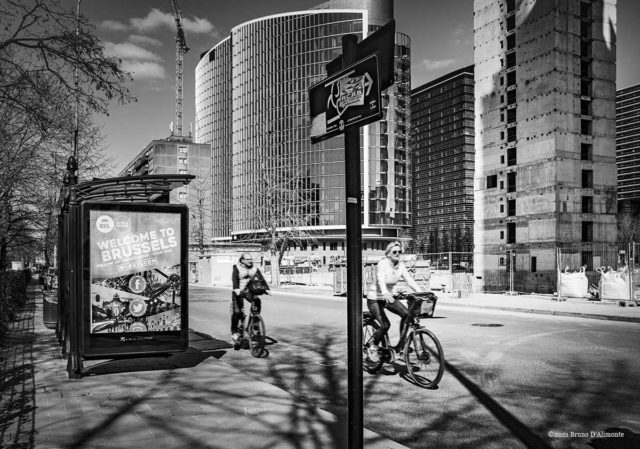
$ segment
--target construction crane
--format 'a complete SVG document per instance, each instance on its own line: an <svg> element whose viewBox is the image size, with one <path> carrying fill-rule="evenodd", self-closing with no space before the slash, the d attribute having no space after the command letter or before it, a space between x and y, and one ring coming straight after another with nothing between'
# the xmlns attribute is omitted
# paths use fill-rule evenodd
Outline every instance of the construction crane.
<svg viewBox="0 0 640 449"><path fill-rule="evenodd" d="M182 25L181 11L176 0L170 0L171 7L177 27L177 32L175 40L176 44L176 120L174 128L174 135L178 137L182 137L183 113L183 55L189 51L189 49L186 44L184 32Z"/></svg>

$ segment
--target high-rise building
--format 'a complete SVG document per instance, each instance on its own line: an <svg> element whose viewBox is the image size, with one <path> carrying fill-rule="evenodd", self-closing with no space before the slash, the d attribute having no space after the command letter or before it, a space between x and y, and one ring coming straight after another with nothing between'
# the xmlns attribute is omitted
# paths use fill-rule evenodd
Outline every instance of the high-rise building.
<svg viewBox="0 0 640 449"><path fill-rule="evenodd" d="M620 211L636 215L640 214L640 84L616 91L616 144L618 179L618 202Z"/></svg>
<svg viewBox="0 0 640 449"><path fill-rule="evenodd" d="M191 216L189 220L190 230L189 235L190 244L197 245L201 244L206 246L211 243L211 232L213 215L211 207L212 201L211 178L211 145L193 143L189 137L172 136L166 139L153 140L120 172L120 176L137 175L168 174L191 174L196 176L192 182L185 186L171 190L169 199L171 203L181 203L189 205Z"/></svg>
<svg viewBox="0 0 640 449"><path fill-rule="evenodd" d="M343 254L346 217L344 139L340 136L315 145L310 144L310 126L308 88L326 77L326 64L341 54L341 36L354 33L362 39L393 18L393 0L332 0L313 9L263 17L240 24L232 29L230 35L202 55L196 69L196 141L211 144L213 155L213 207L216 212L212 237L236 241L257 239L274 222L282 229L297 227L312 232L319 243L317 249ZM380 122L363 127L361 133L363 203L363 249L382 250L389 240L404 237L411 225L410 160L408 140L410 82L409 37L396 32L396 83L383 94L384 117Z"/></svg>
<svg viewBox="0 0 640 449"><path fill-rule="evenodd" d="M473 195L474 161L474 66L467 66L411 90L411 151L413 163L413 226L415 251L432 253L454 251L473 252Z"/></svg>
<svg viewBox="0 0 640 449"><path fill-rule="evenodd" d="M550 0L530 2L511 0L474 0L474 35L476 140L474 217L475 275L480 287L488 290L504 284L501 279L509 264L514 271L515 290L554 292L556 277L556 248L563 246L581 247L581 258L573 269L585 264L590 271L596 262L590 247L595 243L616 242L616 160L615 150L616 0Z"/></svg>

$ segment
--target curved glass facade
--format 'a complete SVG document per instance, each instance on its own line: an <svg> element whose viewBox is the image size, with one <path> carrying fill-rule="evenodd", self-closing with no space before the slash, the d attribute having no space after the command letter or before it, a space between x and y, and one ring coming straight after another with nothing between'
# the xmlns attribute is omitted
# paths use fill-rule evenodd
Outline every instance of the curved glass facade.
<svg viewBox="0 0 640 449"><path fill-rule="evenodd" d="M203 55L196 69L196 142L212 142L213 152L219 159L214 165L214 188L217 206L226 211L219 214L220 222L214 229L214 236L240 238L253 236L265 227L264 219L275 215L282 218L278 226L303 226L319 232L319 237L344 234L345 206L344 140L341 136L311 146L308 88L326 77L326 64L341 53L341 39L344 34L356 34L361 38L392 18L392 2L388 0L340 0L340 7L354 9L329 9L335 1L312 10L275 15L254 20L235 27L228 38ZM407 36L396 34L396 84L383 94L384 116L383 121L361 128L361 142L363 201L363 240L379 241L379 245L402 234L402 230L410 225L410 158L408 154L409 60L409 40ZM227 62L218 60L223 53ZM370 23L371 10L375 19Z"/></svg>

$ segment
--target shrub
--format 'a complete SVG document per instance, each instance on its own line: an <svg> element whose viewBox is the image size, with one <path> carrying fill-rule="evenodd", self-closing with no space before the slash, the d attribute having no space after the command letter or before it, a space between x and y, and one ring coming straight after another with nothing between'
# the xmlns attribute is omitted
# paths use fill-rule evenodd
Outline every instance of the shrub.
<svg viewBox="0 0 640 449"><path fill-rule="evenodd" d="M17 313L21 308L25 306L27 299L27 286L30 276L26 273L28 270L22 271L4 271L0 272L0 335L4 334L7 328L8 323L15 319Z"/></svg>

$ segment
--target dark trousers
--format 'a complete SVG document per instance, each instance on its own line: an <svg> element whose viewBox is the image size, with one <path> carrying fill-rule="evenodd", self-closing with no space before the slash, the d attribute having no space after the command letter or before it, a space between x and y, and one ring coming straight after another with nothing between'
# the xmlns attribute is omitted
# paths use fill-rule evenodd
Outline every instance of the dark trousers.
<svg viewBox="0 0 640 449"><path fill-rule="evenodd" d="M259 314L261 310L261 301L259 297L247 292L242 292L239 296L232 292L231 311L231 333L238 333L238 327L244 317L244 299L247 299L252 305L252 309L255 309Z"/></svg>
<svg viewBox="0 0 640 449"><path fill-rule="evenodd" d="M384 300L367 300L367 305L369 310L380 326L374 334L373 340L376 345L380 342L387 333L390 327L390 322L385 312L385 307L393 313L401 317L400 328L400 332L402 330L408 315L408 310L404 304L397 300L392 303L388 303Z"/></svg>

